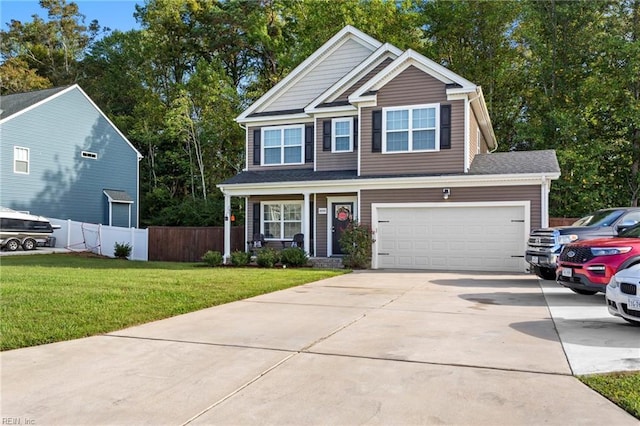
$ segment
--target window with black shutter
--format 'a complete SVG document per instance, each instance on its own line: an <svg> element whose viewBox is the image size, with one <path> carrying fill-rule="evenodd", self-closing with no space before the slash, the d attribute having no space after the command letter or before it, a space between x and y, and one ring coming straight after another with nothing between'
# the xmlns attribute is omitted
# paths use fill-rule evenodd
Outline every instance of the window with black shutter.
<svg viewBox="0 0 640 426"><path fill-rule="evenodd" d="M253 164L256 165L260 165L261 163L261 131L260 129L256 129L253 133Z"/></svg>
<svg viewBox="0 0 640 426"><path fill-rule="evenodd" d="M324 120L323 123L323 151L331 151L331 130L332 124L331 120Z"/></svg>
<svg viewBox="0 0 640 426"><path fill-rule="evenodd" d="M314 140L314 125L307 125L305 128L305 163L312 163L314 160L313 144Z"/></svg>
<svg viewBox="0 0 640 426"><path fill-rule="evenodd" d="M382 110L376 110L372 112L372 152L382 152Z"/></svg>
<svg viewBox="0 0 640 426"><path fill-rule="evenodd" d="M451 105L441 105L440 110L440 149L451 149Z"/></svg>

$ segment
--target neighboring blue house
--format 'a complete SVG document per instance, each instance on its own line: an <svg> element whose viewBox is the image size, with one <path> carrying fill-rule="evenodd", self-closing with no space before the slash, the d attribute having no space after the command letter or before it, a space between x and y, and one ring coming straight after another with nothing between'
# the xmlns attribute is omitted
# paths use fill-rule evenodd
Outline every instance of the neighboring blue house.
<svg viewBox="0 0 640 426"><path fill-rule="evenodd" d="M143 157L78 85L68 86L0 97L0 205L16 210L25 211L47 217L116 226L137 227L139 215L139 160Z"/></svg>

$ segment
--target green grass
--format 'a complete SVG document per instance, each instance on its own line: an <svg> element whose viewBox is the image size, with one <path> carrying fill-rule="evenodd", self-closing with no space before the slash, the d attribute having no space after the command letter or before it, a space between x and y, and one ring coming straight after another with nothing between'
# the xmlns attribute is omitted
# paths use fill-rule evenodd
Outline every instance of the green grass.
<svg viewBox="0 0 640 426"><path fill-rule="evenodd" d="M584 376L578 376L581 381L637 418L640 419L640 370L633 372L625 372Z"/></svg>
<svg viewBox="0 0 640 426"><path fill-rule="evenodd" d="M202 264L159 262L138 262L70 254L49 254L3 257L0 261L0 350L7 350L84 337L103 333L291 287L344 273L344 271L320 269L208 268Z"/></svg>

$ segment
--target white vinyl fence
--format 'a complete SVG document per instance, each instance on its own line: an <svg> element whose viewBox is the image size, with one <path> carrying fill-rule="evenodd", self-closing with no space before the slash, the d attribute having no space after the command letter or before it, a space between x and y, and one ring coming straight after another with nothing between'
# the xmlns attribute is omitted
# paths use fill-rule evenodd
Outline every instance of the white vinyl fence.
<svg viewBox="0 0 640 426"><path fill-rule="evenodd" d="M85 223L68 220L50 219L52 225L60 225L60 229L54 230L53 236L56 238L55 246L66 248L73 251L90 251L97 254L114 257L114 247L116 242L122 244L127 243L133 248L129 259L134 260L148 261L148 229L127 228Z"/></svg>

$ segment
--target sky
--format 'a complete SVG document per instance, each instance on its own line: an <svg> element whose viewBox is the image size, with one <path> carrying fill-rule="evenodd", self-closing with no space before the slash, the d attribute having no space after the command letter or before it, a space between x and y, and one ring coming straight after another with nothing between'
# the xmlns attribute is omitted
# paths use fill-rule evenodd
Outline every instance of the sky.
<svg viewBox="0 0 640 426"><path fill-rule="evenodd" d="M114 30L126 31L140 28L133 16L136 4L144 5L144 0L133 1L131 0L73 0L78 6L79 12L85 16L85 25L88 25L92 20L96 19L101 27L108 27ZM36 14L46 21L48 21L47 10L40 7L38 0L0 0L0 14L1 30L8 30L7 24L13 19L24 23L33 21L32 15ZM68 4L72 0L67 0Z"/></svg>

